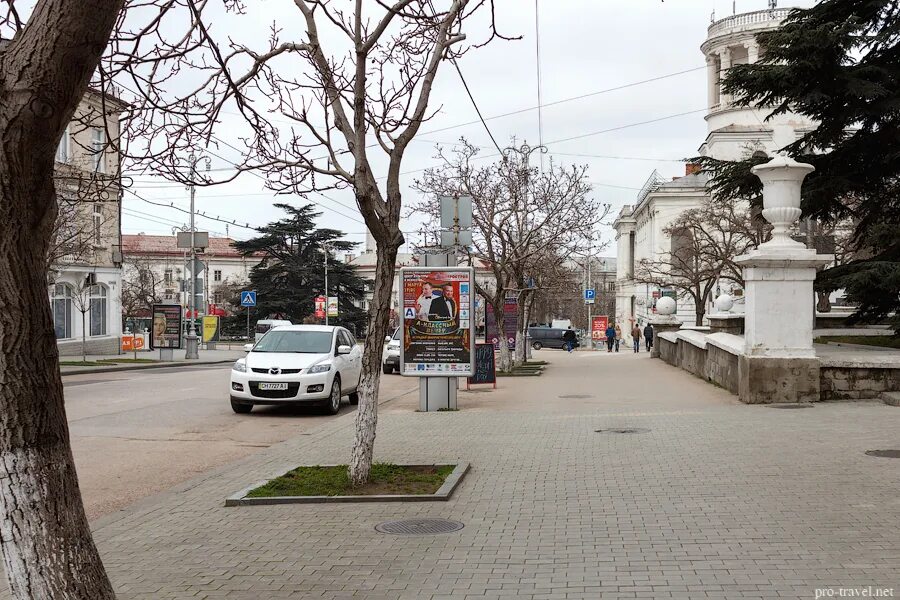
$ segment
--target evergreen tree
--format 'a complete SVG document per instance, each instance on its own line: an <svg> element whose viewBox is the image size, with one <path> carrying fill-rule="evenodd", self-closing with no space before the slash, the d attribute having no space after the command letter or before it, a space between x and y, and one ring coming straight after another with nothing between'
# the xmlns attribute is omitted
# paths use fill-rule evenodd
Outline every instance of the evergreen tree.
<svg viewBox="0 0 900 600"><path fill-rule="evenodd" d="M900 312L900 46L900 4L895 0L824 0L810 9L792 11L779 28L756 36L765 53L757 63L733 66L724 79L724 87L738 105L774 106L773 115L791 111L811 118L820 125L781 151L817 167L803 185L803 214L823 222L852 221L856 226L854 245L859 251L854 261L820 272L816 286L821 291L846 290L849 299L859 305L853 320L869 323ZM712 176L712 191L723 199L747 198L759 204L762 185L749 168L767 159L751 158L733 163L703 157L697 159ZM900 318L894 316L894 329L900 329Z"/></svg>
<svg viewBox="0 0 900 600"><path fill-rule="evenodd" d="M250 271L250 283L246 289L257 290L257 313L260 318L286 318L296 323L309 322L315 311L315 296L330 295L339 297L339 316L329 318L329 324L341 325L359 333L363 333L366 322L366 313L353 303L364 299L366 281L357 275L355 267L330 256L351 251L356 244L340 240L344 233L334 229L316 228L315 219L320 216L311 204L298 208L285 204L274 205L285 211L288 216L258 229L260 235L250 240L235 242L234 247L245 256L263 252L265 258ZM324 263L328 255L328 294L325 293Z"/></svg>

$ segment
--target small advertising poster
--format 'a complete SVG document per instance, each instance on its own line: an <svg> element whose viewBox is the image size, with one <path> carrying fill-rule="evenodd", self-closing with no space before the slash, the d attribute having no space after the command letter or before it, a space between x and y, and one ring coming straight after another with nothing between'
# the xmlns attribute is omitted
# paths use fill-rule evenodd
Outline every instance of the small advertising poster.
<svg viewBox="0 0 900 600"><path fill-rule="evenodd" d="M150 343L151 349L182 349L182 307L178 305L154 304L152 308L152 323Z"/></svg>
<svg viewBox="0 0 900 600"><path fill-rule="evenodd" d="M592 316L591 332L592 340L595 341L606 341L606 331L609 321L608 316Z"/></svg>
<svg viewBox="0 0 900 600"><path fill-rule="evenodd" d="M471 268L459 267L417 267L401 269L403 308L402 320L401 373L408 376L444 376L451 377L472 376L475 346L472 331L474 272Z"/></svg>
<svg viewBox="0 0 900 600"><path fill-rule="evenodd" d="M315 299L315 315L317 318L324 319L326 314L326 298L323 296L317 296Z"/></svg>
<svg viewBox="0 0 900 600"><path fill-rule="evenodd" d="M218 342L220 333L219 328L219 316L204 316L202 319L202 343Z"/></svg>
<svg viewBox="0 0 900 600"><path fill-rule="evenodd" d="M504 318L504 332L506 337L509 350L515 350L516 340L516 333L519 329L518 308L518 300L516 296L509 295L505 299L503 314ZM499 334L496 320L494 316L492 305L488 302L485 313L485 332L486 342L493 344L495 350L499 350Z"/></svg>
<svg viewBox="0 0 900 600"><path fill-rule="evenodd" d="M338 297L328 297L327 302L327 315L330 317L335 317L339 316L339 310Z"/></svg>

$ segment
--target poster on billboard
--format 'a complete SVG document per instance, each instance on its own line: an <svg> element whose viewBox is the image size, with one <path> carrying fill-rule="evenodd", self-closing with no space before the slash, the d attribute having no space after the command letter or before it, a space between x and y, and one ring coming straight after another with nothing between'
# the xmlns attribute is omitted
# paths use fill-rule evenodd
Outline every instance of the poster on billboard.
<svg viewBox="0 0 900 600"><path fill-rule="evenodd" d="M152 324L150 342L151 349L182 349L182 307L178 305L154 304L152 308Z"/></svg>
<svg viewBox="0 0 900 600"><path fill-rule="evenodd" d="M516 333L519 329L518 312L518 301L516 296L509 296L505 298L504 309L504 332L506 336L509 350L515 350ZM499 350L499 334L496 320L494 316L492 304L487 303L485 314L485 341L494 345L495 350Z"/></svg>
<svg viewBox="0 0 900 600"><path fill-rule="evenodd" d="M315 299L315 316L321 319L325 318L326 312L326 298L323 296L317 296Z"/></svg>
<svg viewBox="0 0 900 600"><path fill-rule="evenodd" d="M475 347L472 326L473 313L474 269L462 267L413 267L401 269L401 280L403 305L401 355L401 374L408 376L445 376L452 377L473 375L473 368Z"/></svg>
<svg viewBox="0 0 900 600"><path fill-rule="evenodd" d="M338 297L334 296L332 297L328 297L327 302L327 315L330 317L335 317L339 316L339 304Z"/></svg>
<svg viewBox="0 0 900 600"><path fill-rule="evenodd" d="M207 315L202 318L202 343L218 342L220 337L219 316L211 316Z"/></svg>
<svg viewBox="0 0 900 600"><path fill-rule="evenodd" d="M606 331L609 321L608 316L592 316L591 333L592 341L606 341Z"/></svg>

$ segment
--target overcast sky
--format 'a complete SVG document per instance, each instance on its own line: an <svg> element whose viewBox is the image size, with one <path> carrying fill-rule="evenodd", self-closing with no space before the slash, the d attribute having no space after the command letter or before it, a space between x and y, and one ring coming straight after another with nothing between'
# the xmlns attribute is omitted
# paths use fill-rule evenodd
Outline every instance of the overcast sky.
<svg viewBox="0 0 900 600"><path fill-rule="evenodd" d="M655 168L665 177L683 175L682 158L693 156L705 137L706 75L700 50L713 9L717 19L732 14L732 0L539 0L543 104L559 103L543 109L543 140L549 151L546 160L589 165L594 197L613 206L613 214L632 200ZM522 35L521 41L495 43L465 56L459 65L485 117L537 107L537 85L534 0L497 0L498 20L504 33ZM428 134L434 130L470 122L478 118L455 72L445 64L439 74L431 104L441 112L425 126L406 154L403 171L415 171L434 165L434 142L454 143L461 135L486 148L492 143L480 123ZM274 197L257 177L246 175L231 184L197 190L197 211L255 226L279 218L280 212L272 206L273 201L304 204L302 197ZM150 205L126 193L123 208L123 232L172 235L172 227L185 224L186 213ZM323 213L318 224L343 230L351 241L363 242L365 229L350 193L330 192L330 200L312 194L308 197ZM487 120L489 127L502 147L512 139L538 144L538 111L531 110L517 115ZM182 187L141 177L132 188L141 196L188 208L188 192ZM262 27L276 14L296 20L296 10L288 0L260 0L249 5L254 20ZM735 0L738 13L767 8L768 0ZM197 227L221 236L226 232L224 223L198 218ZM602 254L615 255L611 227L602 228L603 241L610 242ZM253 236L253 231L230 225L228 233L239 240ZM404 175L406 203L416 194L408 187L418 173ZM781 1L778 6L810 6L814 0ZM418 223L405 221L403 231L416 231ZM617 90L611 88L663 78ZM222 161L213 161L214 169L228 166ZM414 234L406 235L408 242L420 242ZM593 94L583 99L559 102L586 94ZM651 123L640 123L691 112ZM228 140L227 131L217 134Z"/></svg>

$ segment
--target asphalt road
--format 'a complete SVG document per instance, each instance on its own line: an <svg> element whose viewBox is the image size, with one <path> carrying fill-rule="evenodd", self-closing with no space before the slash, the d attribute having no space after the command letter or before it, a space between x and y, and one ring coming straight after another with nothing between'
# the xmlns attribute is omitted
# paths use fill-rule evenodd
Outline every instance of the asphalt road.
<svg viewBox="0 0 900 600"><path fill-rule="evenodd" d="M94 519L122 508L142 498L165 490L192 477L289 438L306 433L336 417L322 415L312 408L278 407L255 407L250 415L237 415L231 410L228 397L230 365L217 365L67 376L63 380L72 445L82 493L89 518ZM382 377L381 403L416 392L418 381L393 375ZM340 416L356 408L343 405Z"/></svg>

